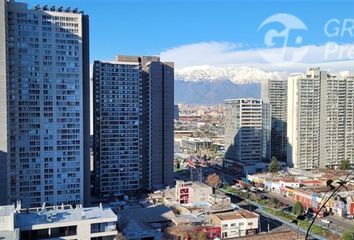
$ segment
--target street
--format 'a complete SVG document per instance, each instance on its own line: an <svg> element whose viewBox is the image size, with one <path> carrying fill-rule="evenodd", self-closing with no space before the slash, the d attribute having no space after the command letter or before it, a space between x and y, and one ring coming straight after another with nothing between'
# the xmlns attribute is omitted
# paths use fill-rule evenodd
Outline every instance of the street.
<svg viewBox="0 0 354 240"><path fill-rule="evenodd" d="M346 231L353 230L354 226L354 221L352 220L347 219L343 219L337 216L329 216L325 218L333 222L329 226L332 232L340 232L342 233ZM287 197L284 197L278 194L273 193L269 192L270 193L263 193L261 194L270 198L275 198L284 203L288 205L293 206L295 203L295 201ZM320 219L316 220L316 224L326 228L328 228L328 224L323 223Z"/></svg>

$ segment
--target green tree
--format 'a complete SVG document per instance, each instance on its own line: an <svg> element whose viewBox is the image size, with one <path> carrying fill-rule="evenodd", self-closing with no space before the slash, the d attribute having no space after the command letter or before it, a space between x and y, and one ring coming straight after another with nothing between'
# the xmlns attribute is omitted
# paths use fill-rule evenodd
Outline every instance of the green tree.
<svg viewBox="0 0 354 240"><path fill-rule="evenodd" d="M274 173L280 170L280 165L276 157L272 157L272 159L268 166L268 171L272 173Z"/></svg>
<svg viewBox="0 0 354 240"><path fill-rule="evenodd" d="M304 208L301 202L297 201L293 207L292 209L292 213L296 216L297 216L301 215L304 211Z"/></svg>
<svg viewBox="0 0 354 240"><path fill-rule="evenodd" d="M350 161L348 160L343 160L340 162L339 169L342 170L346 170L350 169Z"/></svg>
<svg viewBox="0 0 354 240"><path fill-rule="evenodd" d="M176 163L176 169L180 169L180 160L177 160Z"/></svg>
<svg viewBox="0 0 354 240"><path fill-rule="evenodd" d="M342 240L353 240L354 238L353 233L351 232L345 232L342 236Z"/></svg>

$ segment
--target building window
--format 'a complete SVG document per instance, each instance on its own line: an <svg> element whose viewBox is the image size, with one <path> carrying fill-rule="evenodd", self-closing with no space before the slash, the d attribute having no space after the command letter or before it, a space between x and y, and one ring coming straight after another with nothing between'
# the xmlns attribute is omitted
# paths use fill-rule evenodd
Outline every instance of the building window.
<svg viewBox="0 0 354 240"><path fill-rule="evenodd" d="M91 224L91 233L106 232L112 231L116 231L116 222L108 222L104 223L97 223Z"/></svg>
<svg viewBox="0 0 354 240"><path fill-rule="evenodd" d="M21 231L20 235L20 239L32 240L37 239L57 238L59 238L69 236L73 236L77 235L77 226L64 226L66 227L51 228L49 232L49 229L43 229L35 230Z"/></svg>

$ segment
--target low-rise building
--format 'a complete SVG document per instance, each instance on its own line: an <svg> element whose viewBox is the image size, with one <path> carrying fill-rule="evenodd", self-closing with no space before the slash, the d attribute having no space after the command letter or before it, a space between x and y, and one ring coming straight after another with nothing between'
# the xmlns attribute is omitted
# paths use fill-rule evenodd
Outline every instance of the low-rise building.
<svg viewBox="0 0 354 240"><path fill-rule="evenodd" d="M208 202L212 204L213 205L231 205L231 198L229 196L221 194L210 194L208 198Z"/></svg>
<svg viewBox="0 0 354 240"><path fill-rule="evenodd" d="M96 207L84 208L80 206L74 208L70 205L47 207L28 209L21 209L19 203L16 208L12 205L2 206L0 208L0 236L8 236L4 239L19 239L21 240L48 239L54 238L59 239L72 239L85 240L89 239L94 240L98 239L111 240L115 239L118 232L116 228L117 222L117 216L110 208Z"/></svg>
<svg viewBox="0 0 354 240"><path fill-rule="evenodd" d="M176 181L175 193L178 200L179 204L191 204L201 202L207 202L209 197L209 195L213 193L212 187L209 186L201 182L194 182Z"/></svg>
<svg viewBox="0 0 354 240"><path fill-rule="evenodd" d="M201 151L210 149L212 146L212 142L210 139L204 138L184 138L182 139L181 140L181 147L183 152L192 154L196 153L200 153Z"/></svg>
<svg viewBox="0 0 354 240"><path fill-rule="evenodd" d="M130 240L146 239L157 240L162 240L162 232L164 229L173 225L172 220L175 219L175 215L171 209L162 205L157 207L137 208L123 210L118 212L119 220L119 226L123 233L125 239Z"/></svg>
<svg viewBox="0 0 354 240"><path fill-rule="evenodd" d="M224 239L239 237L253 235L258 232L259 222L260 218L258 214L243 209L232 212L221 213L212 215L212 225L215 226L221 227L221 237Z"/></svg>

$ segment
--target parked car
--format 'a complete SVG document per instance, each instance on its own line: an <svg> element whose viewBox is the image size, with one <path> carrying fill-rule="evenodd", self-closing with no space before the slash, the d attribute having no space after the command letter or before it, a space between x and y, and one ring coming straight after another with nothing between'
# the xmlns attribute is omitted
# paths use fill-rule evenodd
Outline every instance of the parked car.
<svg viewBox="0 0 354 240"><path fill-rule="evenodd" d="M328 224L332 223L333 222L327 219L321 219L322 222Z"/></svg>
<svg viewBox="0 0 354 240"><path fill-rule="evenodd" d="M252 186L250 189L251 192L257 192L257 189L256 188Z"/></svg>

